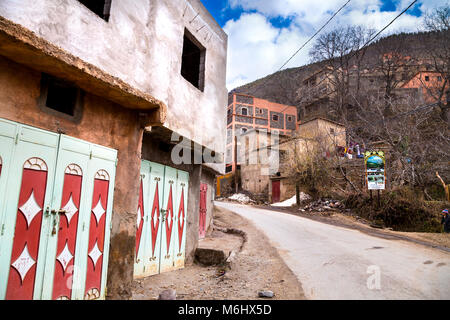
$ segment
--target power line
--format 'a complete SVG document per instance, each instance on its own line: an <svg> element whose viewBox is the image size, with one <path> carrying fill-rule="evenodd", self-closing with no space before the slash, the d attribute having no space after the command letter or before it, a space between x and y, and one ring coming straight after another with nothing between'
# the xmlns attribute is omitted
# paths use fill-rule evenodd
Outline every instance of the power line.
<svg viewBox="0 0 450 320"><path fill-rule="evenodd" d="M394 22L402 15L414 5L418 0L414 0L414 1L410 3L408 7L407 7L401 12L392 20L384 27L379 31L365 43L362 47L357 50L355 50L348 60L350 61L356 54L362 50L375 39ZM317 87L328 78L324 76L324 78L312 87L307 89L311 90L315 89ZM283 113L288 107L287 107L280 112ZM341 61L341 63L340 68L344 67L343 66Z"/></svg>
<svg viewBox="0 0 450 320"><path fill-rule="evenodd" d="M278 72L283 69L283 67L287 65L306 45L322 30L328 25L331 21L351 0L349 0L337 10L323 26L310 37L294 54L279 68L277 72ZM263 85L264 84L264 80L263 83L260 84L251 90L254 91L258 88L258 87Z"/></svg>

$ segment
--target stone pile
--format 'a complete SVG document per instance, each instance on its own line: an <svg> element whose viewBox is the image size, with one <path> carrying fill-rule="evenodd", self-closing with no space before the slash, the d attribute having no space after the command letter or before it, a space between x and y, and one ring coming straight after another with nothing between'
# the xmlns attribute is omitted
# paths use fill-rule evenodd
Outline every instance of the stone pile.
<svg viewBox="0 0 450 320"><path fill-rule="evenodd" d="M303 212L308 211L316 211L320 212L329 211L336 211L345 208L341 201L337 201L339 200L325 199L319 199L308 204L302 208L298 209Z"/></svg>

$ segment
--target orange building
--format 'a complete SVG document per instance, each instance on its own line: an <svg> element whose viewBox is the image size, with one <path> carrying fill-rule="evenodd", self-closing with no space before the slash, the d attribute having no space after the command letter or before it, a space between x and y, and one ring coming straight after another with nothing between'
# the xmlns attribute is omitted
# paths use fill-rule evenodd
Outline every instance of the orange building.
<svg viewBox="0 0 450 320"><path fill-rule="evenodd" d="M285 105L254 97L249 95L232 93L229 97L227 112L226 156L225 159L227 173L235 170L234 156L235 152L235 141L234 137L237 136L237 154L240 155L240 146L239 137L241 133L244 133L250 129L264 129L268 132L275 133L282 135L290 135L295 132L298 126L297 121L297 107ZM237 165L240 165L238 157Z"/></svg>
<svg viewBox="0 0 450 320"><path fill-rule="evenodd" d="M445 80L441 73L433 71L419 71L408 81L405 82L400 88L416 88L421 90L421 93L425 103L433 103L437 101L444 85ZM444 95L441 98L444 102L446 98L445 92L450 89L448 82L445 86Z"/></svg>

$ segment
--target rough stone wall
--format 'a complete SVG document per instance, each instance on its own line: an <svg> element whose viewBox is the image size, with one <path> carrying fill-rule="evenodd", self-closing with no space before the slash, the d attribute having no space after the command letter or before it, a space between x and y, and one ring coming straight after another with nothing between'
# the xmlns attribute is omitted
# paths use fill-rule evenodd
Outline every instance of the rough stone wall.
<svg viewBox="0 0 450 320"><path fill-rule="evenodd" d="M270 126L271 128L284 129L284 117L282 113L278 112L271 111L270 114ZM274 114L278 116L278 121L275 121L273 118Z"/></svg>
<svg viewBox="0 0 450 320"><path fill-rule="evenodd" d="M134 258L136 210L138 202L138 191L140 163L140 152L142 140L142 131L139 127L138 115L133 111L125 109L111 102L90 94L85 94L81 115L75 122L58 116L51 112L43 112L38 105L40 91L41 74L4 58L0 57L0 117L53 132L61 132L70 136L118 150L118 164L116 170L116 179L112 219L112 227L108 274L108 296L118 299L125 299L131 295L128 288L133 278L133 268Z"/></svg>
<svg viewBox="0 0 450 320"><path fill-rule="evenodd" d="M223 153L225 137L227 93L226 82L227 36L203 6L199 0L128 0L112 1L110 18L107 23L76 0L63 0L57 1L43 0L39 1L27 0L1 0L0 5L0 15L34 32L39 36L77 57L122 80L133 87L149 94L165 103L168 107L166 127L219 153ZM193 86L180 75L181 61L185 28L191 33L206 50L205 85L203 92Z"/></svg>

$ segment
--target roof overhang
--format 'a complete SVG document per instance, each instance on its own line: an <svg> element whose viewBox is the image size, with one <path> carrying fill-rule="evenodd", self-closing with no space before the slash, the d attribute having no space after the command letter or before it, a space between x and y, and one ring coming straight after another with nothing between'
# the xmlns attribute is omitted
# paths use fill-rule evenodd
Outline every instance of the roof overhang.
<svg viewBox="0 0 450 320"><path fill-rule="evenodd" d="M144 121L143 126L159 126L165 122L167 110L166 105L152 96L133 87L116 77L112 76L95 66L71 54L38 36L33 32L0 16L0 55L35 70L69 81L85 91L104 98L120 105L125 108L135 110L141 113L141 121Z"/></svg>

